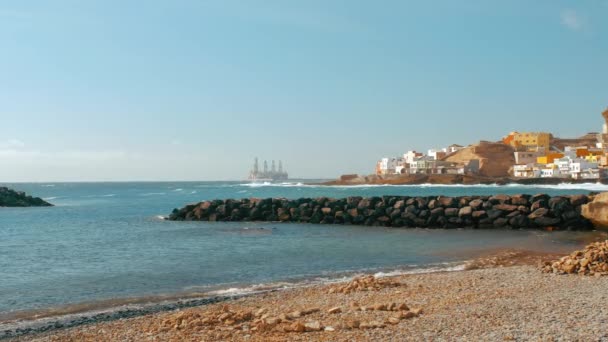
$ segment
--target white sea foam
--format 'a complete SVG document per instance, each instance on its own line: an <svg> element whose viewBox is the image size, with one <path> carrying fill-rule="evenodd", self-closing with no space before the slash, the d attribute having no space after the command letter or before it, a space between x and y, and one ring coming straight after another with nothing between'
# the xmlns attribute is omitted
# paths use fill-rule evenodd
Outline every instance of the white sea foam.
<svg viewBox="0 0 608 342"><path fill-rule="evenodd" d="M418 268L403 270L397 270L386 272L378 272L373 275L378 278L385 277L389 277L402 275L413 274L421 274L439 272L446 272L461 271L465 270L466 264L459 264L452 266L438 266L423 268Z"/></svg>
<svg viewBox="0 0 608 342"><path fill-rule="evenodd" d="M184 190L182 188L178 188L171 191L180 192Z"/></svg>
<svg viewBox="0 0 608 342"><path fill-rule="evenodd" d="M229 296L253 294L273 290L281 290L318 285L348 282L363 274L368 274L366 270L362 270L357 272L350 271L348 275L344 275L340 276L336 274L332 276L331 274L325 277L316 277L294 282L278 282L262 283L248 286L224 288L205 292L205 294L215 296ZM412 274L420 274L440 272L452 272L465 270L465 262L460 263L442 263L423 266L409 265L404 269L397 269L389 271L383 271L372 273L377 278L390 277ZM192 286L185 289L187 291L205 290L205 287Z"/></svg>
<svg viewBox="0 0 608 342"><path fill-rule="evenodd" d="M53 196L55 197L50 197L42 198L45 200L52 200L57 199L62 197L59 196Z"/></svg>
<svg viewBox="0 0 608 342"><path fill-rule="evenodd" d="M166 193L164 192L154 192L150 193L146 193L140 195L142 196L155 196L166 195Z"/></svg>
<svg viewBox="0 0 608 342"><path fill-rule="evenodd" d="M552 185L540 184L518 184L514 183L506 184L434 184L427 183L421 184L368 184L346 185L330 185L310 184L287 182L280 183L264 182L262 183L245 183L229 186L250 187L254 188L265 187L287 187L310 188L333 188L342 190L353 189L388 188L478 188L489 188L493 189L508 188L537 189L572 190L601 191L608 191L608 185L600 183L564 183Z"/></svg>
<svg viewBox="0 0 608 342"><path fill-rule="evenodd" d="M300 182L295 183L289 182L276 183L268 182L258 183L252 182L254 183L248 183L238 184L238 186L253 187L255 188L260 187L316 187L319 185L307 185Z"/></svg>

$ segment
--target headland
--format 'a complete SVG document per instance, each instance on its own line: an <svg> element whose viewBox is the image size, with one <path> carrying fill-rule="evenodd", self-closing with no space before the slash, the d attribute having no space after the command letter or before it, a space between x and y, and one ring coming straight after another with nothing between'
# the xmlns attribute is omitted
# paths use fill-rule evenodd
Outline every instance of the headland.
<svg viewBox="0 0 608 342"><path fill-rule="evenodd" d="M0 207L38 207L51 206L53 205L37 197L33 197L28 195L23 192L16 191L5 187L0 187Z"/></svg>

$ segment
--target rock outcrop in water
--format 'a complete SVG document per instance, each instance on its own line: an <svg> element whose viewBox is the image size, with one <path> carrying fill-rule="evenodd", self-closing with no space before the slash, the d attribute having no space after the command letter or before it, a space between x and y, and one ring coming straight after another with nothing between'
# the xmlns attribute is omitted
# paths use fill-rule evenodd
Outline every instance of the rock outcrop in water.
<svg viewBox="0 0 608 342"><path fill-rule="evenodd" d="M0 207L20 207L43 206L53 206L49 203L40 198L29 196L22 192L15 191L6 187L0 187Z"/></svg>
<svg viewBox="0 0 608 342"><path fill-rule="evenodd" d="M252 199L233 199L205 201L174 210L168 219L178 221L268 221L295 222L319 224L345 224L394 227L461 228L538 228L550 230L584 230L593 229L592 223L581 215L581 206L590 201L590 195L557 196L551 197L544 194L536 195L510 195L447 197L443 196L413 197L401 196L331 198L303 198L291 200L282 198Z"/></svg>

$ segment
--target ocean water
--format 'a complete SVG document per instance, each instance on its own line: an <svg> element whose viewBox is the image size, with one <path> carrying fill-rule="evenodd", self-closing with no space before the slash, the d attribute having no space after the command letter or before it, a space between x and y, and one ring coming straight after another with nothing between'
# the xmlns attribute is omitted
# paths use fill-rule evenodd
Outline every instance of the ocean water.
<svg viewBox="0 0 608 342"><path fill-rule="evenodd" d="M163 221L159 216L168 215L173 208L206 199L256 197L283 197L290 198L328 196L332 197L386 195L424 196L429 195L469 195L530 193L569 194L608 190L608 186L595 184L548 186L379 186L329 187L306 185L301 183L253 184L238 182L165 182L161 183L104 183L0 184L44 198L57 206L48 208L0 208L0 317L8 317L15 312L46 309L79 303L194 292L236 292L260 284L296 284L306 281L323 281L359 272L415 272L427 269L456 268L477 252L497 248L520 248L549 251L563 251L578 247L587 233L495 230L437 230L301 224L178 222Z"/></svg>

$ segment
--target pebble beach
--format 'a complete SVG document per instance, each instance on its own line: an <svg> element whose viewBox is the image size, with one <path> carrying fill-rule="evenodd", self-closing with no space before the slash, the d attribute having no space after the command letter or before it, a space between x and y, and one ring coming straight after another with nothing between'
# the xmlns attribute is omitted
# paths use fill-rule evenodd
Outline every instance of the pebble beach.
<svg viewBox="0 0 608 342"><path fill-rule="evenodd" d="M608 298L608 277L583 276L572 274L561 275L541 272L540 264L553 256L530 255L517 252L507 252L499 255L480 259L463 271L416 274L378 278L363 276L347 282L312 286L253 295L209 305L83 326L41 334L20 336L12 341L324 341L418 341L423 340L446 341L534 340L543 341L596 341L608 339L608 309L604 304Z"/></svg>

